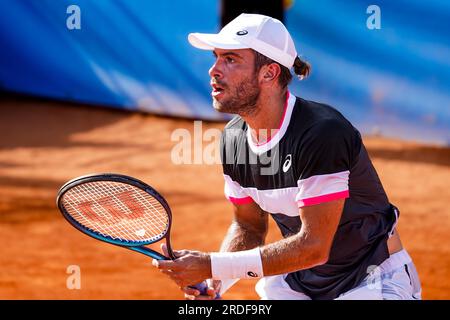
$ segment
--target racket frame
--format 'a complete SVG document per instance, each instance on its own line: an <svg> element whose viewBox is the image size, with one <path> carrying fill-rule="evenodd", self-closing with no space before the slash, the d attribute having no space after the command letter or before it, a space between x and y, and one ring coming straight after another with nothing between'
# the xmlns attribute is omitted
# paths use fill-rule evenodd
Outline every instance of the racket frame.
<svg viewBox="0 0 450 320"><path fill-rule="evenodd" d="M170 242L170 234L172 222L172 216L170 208L166 201L157 191L147 184L135 178L120 174L110 173L96 173L94 174L89 174L78 177L67 182L58 190L56 201L57 206L64 217L71 225L80 231L98 240L102 241L132 250L146 255L159 260L175 259ZM69 214L67 212L62 203L62 199L65 193L72 188L85 183L94 182L99 182L101 181L105 181L129 184L140 189L149 194L157 200L167 212L168 218L168 228L164 236L155 241L142 241L138 242L116 239L106 236L101 235L84 226L77 221ZM167 257L155 251L143 246L158 242L165 238L168 252L170 257Z"/></svg>
<svg viewBox="0 0 450 320"><path fill-rule="evenodd" d="M147 184L135 178L121 174L111 173L96 173L94 174L89 174L77 177L65 183L58 191L56 201L57 206L64 217L70 224L81 232L101 241L132 250L159 260L163 260L176 259L173 253L170 242L170 234L172 222L172 214L169 206L165 199L157 191ZM98 181L109 181L130 184L146 192L155 198L163 207L166 211L168 216L168 228L163 237L155 241L144 241L138 242L124 241L101 235L85 227L78 222L69 214L66 211L62 204L62 197L66 192L75 186L90 182L95 182ZM143 246L145 245L155 243L160 241L165 238L166 241L169 258L155 251ZM197 289L205 295L207 290L207 286L205 282L200 283L190 287ZM217 293L216 299L220 297Z"/></svg>

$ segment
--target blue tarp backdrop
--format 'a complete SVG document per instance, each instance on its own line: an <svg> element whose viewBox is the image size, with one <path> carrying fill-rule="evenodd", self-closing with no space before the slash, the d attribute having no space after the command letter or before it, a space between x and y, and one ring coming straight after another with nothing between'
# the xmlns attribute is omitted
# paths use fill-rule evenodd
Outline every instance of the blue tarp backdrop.
<svg viewBox="0 0 450 320"><path fill-rule="evenodd" d="M211 106L208 70L214 60L212 54L192 48L187 41L188 32L217 32L219 28L219 12L220 4L218 0L169 1L125 0L1 0L0 5L0 89L58 99L103 105L132 110L203 119L224 119L224 115L216 113ZM445 0L416 1L396 0L376 1L381 11L381 29L369 29L365 23L372 14L365 11L373 1L296 0L286 13L286 24L293 36L300 55L312 63L313 71L311 77L301 82L294 80L291 86L292 92L305 98L327 103L339 109L363 133L379 133L390 136L450 145L450 2ZM69 30L65 21L72 15L66 11L71 4L80 7L80 29Z"/></svg>

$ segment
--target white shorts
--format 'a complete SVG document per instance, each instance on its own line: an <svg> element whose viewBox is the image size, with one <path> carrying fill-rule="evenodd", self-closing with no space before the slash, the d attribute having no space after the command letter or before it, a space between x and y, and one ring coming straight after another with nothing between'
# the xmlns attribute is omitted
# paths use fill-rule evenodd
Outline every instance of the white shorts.
<svg viewBox="0 0 450 320"><path fill-rule="evenodd" d="M415 267L409 255L406 250L402 250L393 254L380 265L374 267L365 279L356 287L340 295L336 300L421 300L421 287L418 275ZM270 276L260 279L256 286L256 290L262 300L311 300L311 298L305 294L292 290L285 280L286 274L281 275Z"/></svg>

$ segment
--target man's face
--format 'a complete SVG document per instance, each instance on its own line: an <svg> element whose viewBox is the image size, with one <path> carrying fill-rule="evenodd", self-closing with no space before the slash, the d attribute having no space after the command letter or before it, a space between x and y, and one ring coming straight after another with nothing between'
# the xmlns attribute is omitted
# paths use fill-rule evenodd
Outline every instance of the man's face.
<svg viewBox="0 0 450 320"><path fill-rule="evenodd" d="M220 112L244 115L252 114L256 111L256 107L260 93L260 89L257 76L254 65L254 54L251 49L230 50L222 49L215 49L214 54L216 61L209 71L211 78L213 104L214 108Z"/></svg>

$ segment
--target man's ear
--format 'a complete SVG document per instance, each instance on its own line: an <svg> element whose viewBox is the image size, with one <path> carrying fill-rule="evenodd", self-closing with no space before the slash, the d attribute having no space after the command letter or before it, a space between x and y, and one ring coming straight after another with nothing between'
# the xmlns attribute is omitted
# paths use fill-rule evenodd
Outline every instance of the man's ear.
<svg viewBox="0 0 450 320"><path fill-rule="evenodd" d="M281 70L280 66L276 63L270 63L272 64L264 65L260 70L259 77L261 78L259 79L261 83L270 83L278 79L279 76L281 72Z"/></svg>

